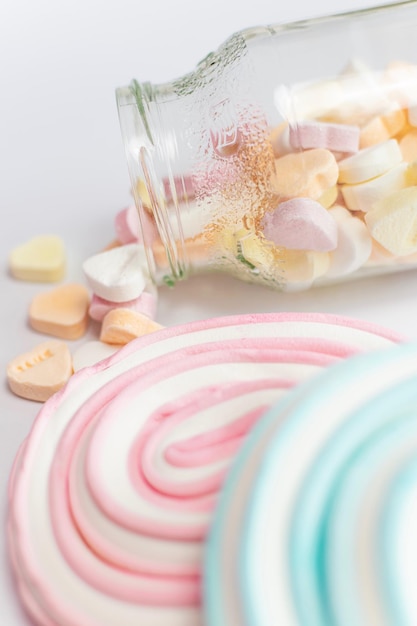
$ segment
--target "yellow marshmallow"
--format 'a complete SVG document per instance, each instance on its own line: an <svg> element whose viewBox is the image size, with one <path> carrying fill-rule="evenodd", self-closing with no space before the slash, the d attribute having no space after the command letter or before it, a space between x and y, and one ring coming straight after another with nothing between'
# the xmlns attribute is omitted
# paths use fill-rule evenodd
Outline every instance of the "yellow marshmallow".
<svg viewBox="0 0 417 626"><path fill-rule="evenodd" d="M336 201L339 193L339 189L337 185L331 187L324 192L318 199L318 201L323 207L327 209L331 207Z"/></svg>
<svg viewBox="0 0 417 626"><path fill-rule="evenodd" d="M281 249L277 258L277 263L279 267L279 274L285 283L303 283L312 282L317 278L324 275L328 271L330 263L330 256L328 252L322 252L295 250Z"/></svg>
<svg viewBox="0 0 417 626"><path fill-rule="evenodd" d="M398 256L404 256L417 252L417 187L413 186L400 190L383 199L375 204L373 210L366 214L365 219L367 225L373 238L391 253Z"/></svg>
<svg viewBox="0 0 417 626"><path fill-rule="evenodd" d="M64 244L60 237L53 235L43 235L34 238L12 250L9 259L9 265L12 276L21 280L37 282L56 282L62 279L65 273L66 259Z"/></svg>

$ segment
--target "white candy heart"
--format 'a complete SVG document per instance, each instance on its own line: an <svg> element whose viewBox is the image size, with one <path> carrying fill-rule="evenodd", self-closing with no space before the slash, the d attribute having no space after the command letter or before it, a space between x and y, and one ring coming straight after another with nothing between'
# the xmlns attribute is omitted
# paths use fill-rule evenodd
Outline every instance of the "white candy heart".
<svg viewBox="0 0 417 626"><path fill-rule="evenodd" d="M102 298L115 302L123 302L137 298L142 292L149 280L146 270L146 257L144 247L136 242L99 253L86 260L83 265L83 269L88 282L94 293Z"/></svg>

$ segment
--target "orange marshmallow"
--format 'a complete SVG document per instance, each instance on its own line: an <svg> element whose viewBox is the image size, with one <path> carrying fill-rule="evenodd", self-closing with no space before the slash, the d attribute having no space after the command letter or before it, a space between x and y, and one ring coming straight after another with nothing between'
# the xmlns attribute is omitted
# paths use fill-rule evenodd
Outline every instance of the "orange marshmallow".
<svg viewBox="0 0 417 626"><path fill-rule="evenodd" d="M86 332L88 323L88 309L90 300L88 290L82 285L73 283L61 286L51 291L41 293L34 297L31 303L29 311L29 322L32 328L39 332L52 335L64 339L78 339Z"/></svg>
<svg viewBox="0 0 417 626"><path fill-rule="evenodd" d="M309 197L313 199L318 199L328 189L336 185L339 173L338 166L335 157L328 149L315 149L307 150L303 152L291 153L275 160L275 174L272 180L272 191L282 198Z"/></svg>
<svg viewBox="0 0 417 626"><path fill-rule="evenodd" d="M360 136L360 148L366 148L376 144L381 143L399 134L407 124L407 117L406 112L402 109L396 109L385 114L377 116L371 120L361 129Z"/></svg>
<svg viewBox="0 0 417 626"><path fill-rule="evenodd" d="M192 238L184 239L185 255L191 264L196 263L206 262L210 256L209 243L203 233ZM153 243L152 250L156 265L159 267L167 267L168 265L166 252L164 246L160 240L158 240Z"/></svg>
<svg viewBox="0 0 417 626"><path fill-rule="evenodd" d="M100 338L101 342L112 344L125 344L136 338L163 328L163 327L145 315L129 309L117 308L108 312L103 320Z"/></svg>
<svg viewBox="0 0 417 626"><path fill-rule="evenodd" d="M7 365L7 378L11 391L20 397L41 402L45 401L66 384L72 374L72 361L70 352L65 342L50 340L39 345L31 351L17 357Z"/></svg>

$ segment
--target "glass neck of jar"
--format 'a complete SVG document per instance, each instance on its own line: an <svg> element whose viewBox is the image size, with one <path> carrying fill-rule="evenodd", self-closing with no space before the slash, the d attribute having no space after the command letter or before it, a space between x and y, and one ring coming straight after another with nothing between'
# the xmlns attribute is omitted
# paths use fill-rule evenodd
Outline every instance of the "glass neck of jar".
<svg viewBox="0 0 417 626"><path fill-rule="evenodd" d="M181 98L167 85L154 85L133 81L130 86L117 89L116 96L122 134L131 182L131 189L138 212L141 226L141 234L146 252L150 277L155 284L172 284L188 275L190 269L182 230L181 213L190 200L191 186L179 148L182 131L179 121L178 113L181 109Z"/></svg>

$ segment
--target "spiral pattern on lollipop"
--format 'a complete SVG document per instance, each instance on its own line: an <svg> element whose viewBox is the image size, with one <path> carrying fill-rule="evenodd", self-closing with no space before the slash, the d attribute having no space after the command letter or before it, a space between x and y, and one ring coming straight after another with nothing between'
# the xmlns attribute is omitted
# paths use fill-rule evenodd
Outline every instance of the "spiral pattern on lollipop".
<svg viewBox="0 0 417 626"><path fill-rule="evenodd" d="M214 514L205 567L207 626L269 626L274 623L292 626L410 626L417 623L415 584L417 541L417 344L409 344L353 358L329 368L318 377L297 387L264 415L247 439L230 471Z"/></svg>
<svg viewBox="0 0 417 626"><path fill-rule="evenodd" d="M16 461L10 485L9 547L23 603L38 625L46 626L200 626L203 622L201 611L201 567L204 541L224 478L231 462L249 430L258 422L261 415L295 384L312 377L324 367L363 350L380 348L398 340L393 334L366 324L334 316L305 314L273 314L221 318L160 331L131 343L107 360L75 374L63 391L51 398L40 413Z"/></svg>

